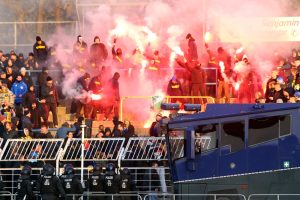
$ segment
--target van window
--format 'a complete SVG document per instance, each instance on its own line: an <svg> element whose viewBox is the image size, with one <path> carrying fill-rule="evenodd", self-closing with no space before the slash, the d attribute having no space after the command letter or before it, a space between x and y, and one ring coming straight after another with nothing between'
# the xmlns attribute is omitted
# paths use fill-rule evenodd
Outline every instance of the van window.
<svg viewBox="0 0 300 200"><path fill-rule="evenodd" d="M284 116L277 116L261 118L251 119L249 121L249 139L248 146L249 146L261 143L275 139L276 139L280 136L282 136L290 134L291 130L291 118L288 114Z"/></svg>
<svg viewBox="0 0 300 200"><path fill-rule="evenodd" d="M177 160L175 159L183 158L185 155L185 130L170 130L168 133L170 145L170 153L172 160Z"/></svg>
<svg viewBox="0 0 300 200"><path fill-rule="evenodd" d="M219 125L215 124L209 124L207 125L202 125L198 126L195 130L195 153L201 153L201 152L217 148L217 126Z"/></svg>
<svg viewBox="0 0 300 200"><path fill-rule="evenodd" d="M231 152L230 150L231 153L234 152L244 149L244 143L245 129L245 125L244 121L239 121L237 122L224 123L222 124L221 135L221 146L230 146Z"/></svg>

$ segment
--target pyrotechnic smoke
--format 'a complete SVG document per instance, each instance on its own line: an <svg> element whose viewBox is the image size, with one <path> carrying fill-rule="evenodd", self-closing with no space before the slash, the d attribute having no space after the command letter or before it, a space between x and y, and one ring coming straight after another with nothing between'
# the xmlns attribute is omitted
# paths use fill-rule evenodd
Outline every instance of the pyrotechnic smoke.
<svg viewBox="0 0 300 200"><path fill-rule="evenodd" d="M229 0L224 1L216 0L178 0L174 1L170 0L168 1L153 1L146 6L145 11L141 16L137 16L131 9L123 9L119 12L114 12L109 5L105 5L92 9L86 13L85 18L84 37L89 46L91 45L95 35L99 35L103 43L107 44L108 52L111 52L111 46L113 38L117 38L117 46L123 49L123 55L127 55L131 56L134 49L139 48L143 54L137 63L133 64L132 58L127 58L128 62L124 62L123 68L133 68L130 77L121 72L120 86L121 96L140 95L154 95L158 88L165 92L167 83L152 77L147 76L144 72L147 67L146 59L151 55L154 49L158 49L161 56L169 60L167 66L170 70L166 79L170 79L176 65L174 61L177 55L183 56L186 52L187 44L185 37L187 33L191 33L196 40L198 46L199 58L207 54L201 47L206 42L215 44L209 44L212 51L216 51L218 46L223 46L226 51L233 48L237 49L241 47L247 51L247 55L256 73L262 76L262 80L275 67L268 60L273 53L272 47L277 48L277 45L270 45L270 43L254 42L259 39L258 33L252 25L242 24L245 18L252 18L282 16L290 14L290 10L287 11L286 0L268 0L264 1L258 0L249 1ZM149 106L149 102L144 104L137 100L138 103L127 104L126 109L139 114L139 117L144 118L150 114L146 111ZM71 48L76 39L62 34L57 34L57 39L62 47L69 46ZM68 74L64 83L66 95L73 86L74 80L78 75ZM234 67L237 73L245 73L250 70L244 66L238 64ZM120 69L110 59L107 63L112 73ZM230 35L234 35L236 40L234 43L226 43L222 44L222 40L226 40ZM281 49L289 53L291 48L290 44L281 45ZM66 55L60 54L60 59L65 62ZM205 29L209 29L210 33L204 35ZM204 12L203 5L207 5L206 13ZM135 9L140 12L139 8ZM246 31L247 37L244 36Z"/></svg>

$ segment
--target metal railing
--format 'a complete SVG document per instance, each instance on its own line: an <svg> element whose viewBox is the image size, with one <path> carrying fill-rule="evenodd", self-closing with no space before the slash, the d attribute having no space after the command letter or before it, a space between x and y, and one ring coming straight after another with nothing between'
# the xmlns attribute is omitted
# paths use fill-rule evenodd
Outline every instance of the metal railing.
<svg viewBox="0 0 300 200"><path fill-rule="evenodd" d="M88 138L84 140L84 148L85 146L84 153L84 161L117 161L121 153L121 148L123 147L125 140L125 138ZM74 139L76 138L69 140L68 140L65 148L64 149L62 156L61 161L80 161L81 159L81 153L82 143L81 139L78 138Z"/></svg>
<svg viewBox="0 0 300 200"><path fill-rule="evenodd" d="M296 200L300 199L300 194L252 194L248 196L248 200L263 199L268 199L270 200L272 199L281 200L279 199L284 200L291 200L295 199Z"/></svg>
<svg viewBox="0 0 300 200"><path fill-rule="evenodd" d="M37 160L48 161L53 161L57 159L64 140L62 139L33 139L29 140L19 139L11 139L7 140L3 149L0 155L0 160L3 161L29 161L34 160L39 161Z"/></svg>
<svg viewBox="0 0 300 200"><path fill-rule="evenodd" d="M245 196L241 194L167 194L151 193L153 194L149 194L144 197L144 200L149 200L154 199L151 197L155 197L159 196L161 200L162 199L171 200L179 199L180 198L182 200L208 200L206 199L216 200L220 198L224 198L233 197L237 198L240 200L247 200Z"/></svg>
<svg viewBox="0 0 300 200"><path fill-rule="evenodd" d="M161 97L164 102L164 100L168 102L171 99L206 99L208 103L215 103L215 101L213 97L209 96L164 96L162 97ZM124 106L124 102L129 99L134 99L151 100L151 99L156 96L125 96L120 99L120 108L119 112L120 120L123 121L124 117L123 112Z"/></svg>
<svg viewBox="0 0 300 200"><path fill-rule="evenodd" d="M74 36L77 35L79 27L78 26L78 21L49 21L33 22L27 21L20 22L16 21L14 22L0 22L0 26L12 26L13 28L13 33L9 35L12 36L13 36L13 43L5 43L0 44L0 47L12 47L15 49L18 47L31 47L32 49L33 44L23 43L19 43L18 38L18 34L19 30L18 26L31 25L70 25L74 26ZM32 34L34 34L38 31L35 31L31 28L27 29L33 31ZM42 34L44 35L48 34L46 33Z"/></svg>

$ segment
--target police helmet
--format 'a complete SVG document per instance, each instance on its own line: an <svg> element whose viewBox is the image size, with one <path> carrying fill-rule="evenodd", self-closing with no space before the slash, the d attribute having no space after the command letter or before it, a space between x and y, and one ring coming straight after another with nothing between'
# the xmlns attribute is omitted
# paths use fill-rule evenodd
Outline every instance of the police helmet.
<svg viewBox="0 0 300 200"><path fill-rule="evenodd" d="M124 175L130 175L130 170L128 168L124 168L123 170L122 168L121 174Z"/></svg>
<svg viewBox="0 0 300 200"><path fill-rule="evenodd" d="M276 81L278 82L276 83L283 84L284 84L284 79L282 77L278 77Z"/></svg>
<svg viewBox="0 0 300 200"><path fill-rule="evenodd" d="M31 167L29 165L25 165L22 170L21 173L21 175L29 175L30 176L32 171Z"/></svg>
<svg viewBox="0 0 300 200"><path fill-rule="evenodd" d="M49 175L47 176L52 175L54 174L54 167L50 164L45 164L43 167L43 172L42 170L43 175Z"/></svg>
<svg viewBox="0 0 300 200"><path fill-rule="evenodd" d="M300 92L295 92L294 96L298 99L300 98Z"/></svg>
<svg viewBox="0 0 300 200"><path fill-rule="evenodd" d="M74 174L74 169L72 164L66 164L64 167L64 171L66 175Z"/></svg>
<svg viewBox="0 0 300 200"><path fill-rule="evenodd" d="M112 172L115 171L115 165L112 163L108 163L106 167L106 171L108 172Z"/></svg>
<svg viewBox="0 0 300 200"><path fill-rule="evenodd" d="M99 164L95 164L93 168L93 172L101 172L101 166Z"/></svg>

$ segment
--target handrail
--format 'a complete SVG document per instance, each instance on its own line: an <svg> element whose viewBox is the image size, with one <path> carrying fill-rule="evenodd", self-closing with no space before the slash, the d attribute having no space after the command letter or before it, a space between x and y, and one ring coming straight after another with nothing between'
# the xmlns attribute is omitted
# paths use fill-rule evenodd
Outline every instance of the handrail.
<svg viewBox="0 0 300 200"><path fill-rule="evenodd" d="M277 200L280 200L280 196L285 196L283 197L290 196L299 196L300 198L300 194L252 194L248 196L248 200L251 200L252 197L262 197L266 196L264 197L272 196L276 196L277 198Z"/></svg>
<svg viewBox="0 0 300 200"><path fill-rule="evenodd" d="M130 99L150 99L156 96L123 96L125 97L121 97L120 102L120 107L119 111L120 121L123 121L123 105L125 100ZM168 100L173 98L180 99L205 99L209 100L213 103L215 103L215 101L213 97L209 96L162 96L162 98Z"/></svg>
<svg viewBox="0 0 300 200"><path fill-rule="evenodd" d="M173 199L177 199L174 197L212 197L215 199L213 200L217 200L217 197L240 197L244 199L245 200L247 200L245 196L241 194L172 194L156 193L150 193L152 194L147 194L144 198L144 200L150 200L150 198L148 197L152 196L157 195L165 197L171 197Z"/></svg>

